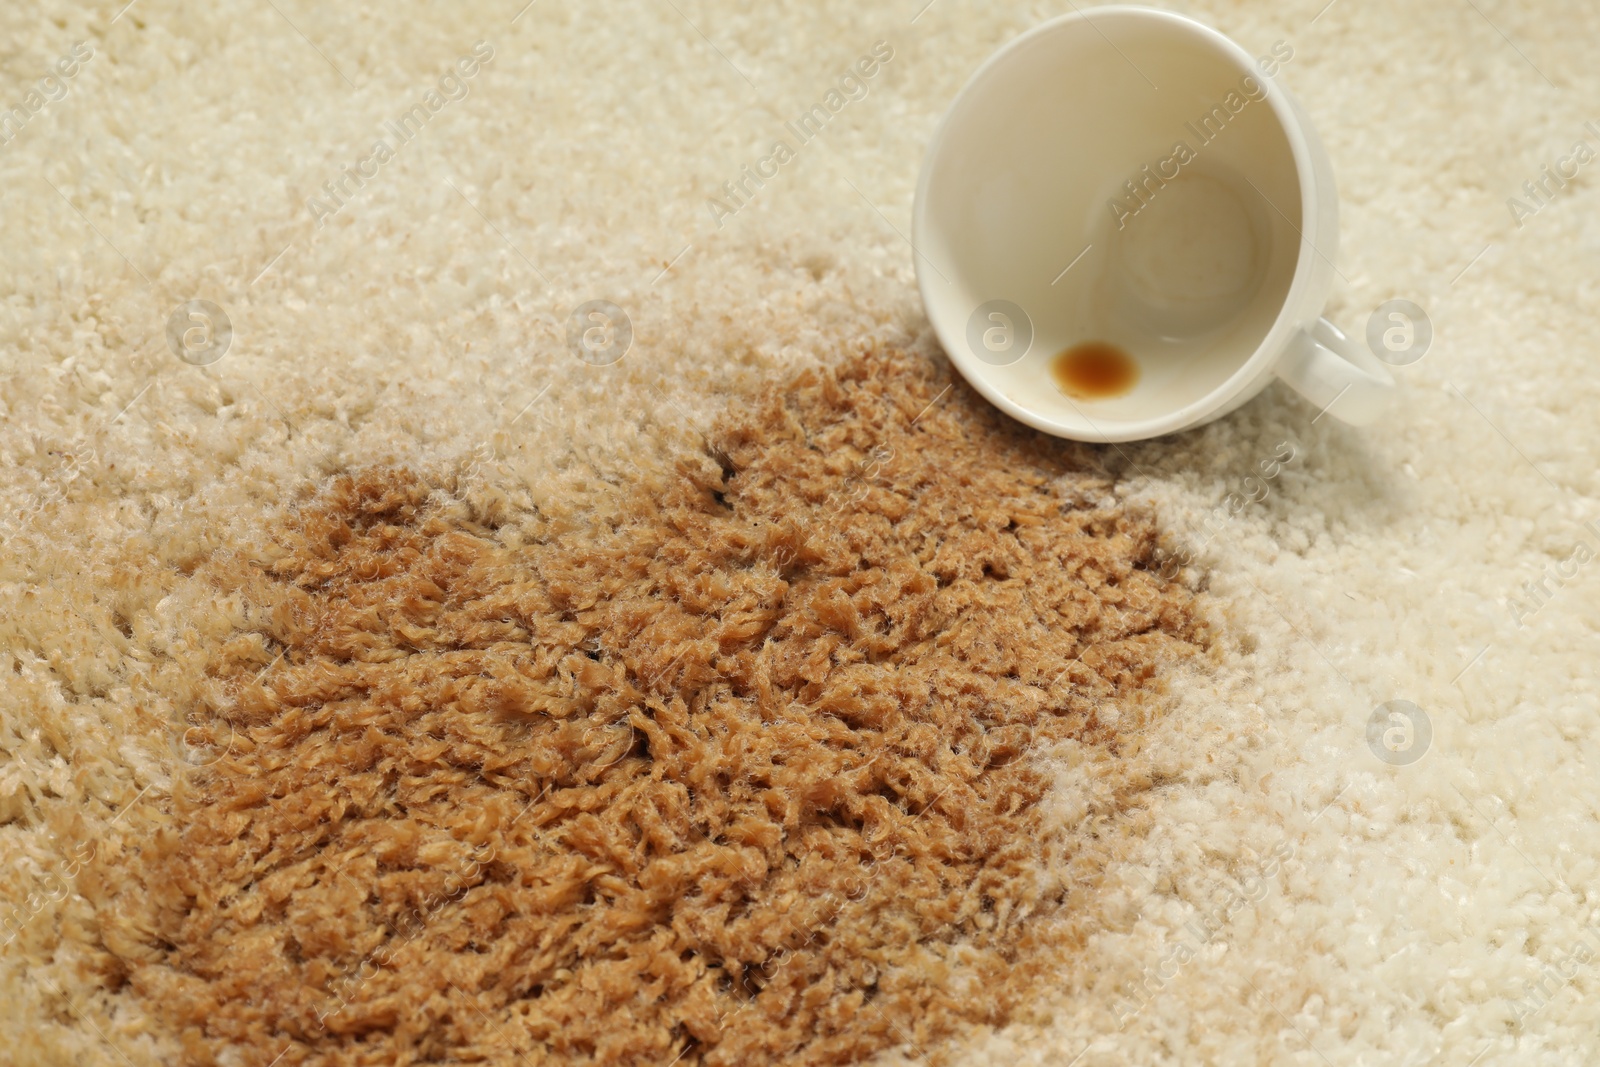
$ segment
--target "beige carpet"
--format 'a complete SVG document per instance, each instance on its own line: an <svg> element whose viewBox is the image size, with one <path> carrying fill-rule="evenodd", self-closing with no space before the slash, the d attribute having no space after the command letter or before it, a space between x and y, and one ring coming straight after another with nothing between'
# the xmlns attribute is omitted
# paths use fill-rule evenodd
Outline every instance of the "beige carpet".
<svg viewBox="0 0 1600 1067"><path fill-rule="evenodd" d="M0 10L0 184L6 269L0 319L0 973L7 1060L21 1064L302 1063L320 1054L271 1026L272 1043L173 1021L185 1002L138 973L184 953L157 902L119 897L131 875L172 859L157 846L229 821L196 822L183 798L262 740L218 663L260 663L267 683L300 665L255 592L206 580L226 559L270 569L282 540L360 471L426 471L444 522L472 537L575 557L637 516L641 489L678 476L770 386L898 344L938 426L968 426L963 447L1010 456L1010 431L980 419L925 331L905 236L920 153L943 107L990 50L1064 6L820 4L779 12L693 2L336 8L286 0L207 6L140 1ZM1425 358L1397 370L1403 397L1385 426L1349 431L1277 387L1222 423L1166 441L1046 453L1045 481L1076 509L1155 515L1181 568L1145 547L1118 558L1197 595L1209 651L1157 662L1144 698L1103 702L1108 724L1139 723L1127 753L1089 737L1033 748L1040 847L1079 834L1096 864L1064 893L1010 891L1055 910L1015 942L973 912L973 942L948 917L903 933L904 959L955 953L944 987L855 975L871 1025L832 1015L846 1039L805 1055L962 1063L1582 1063L1600 1051L1600 915L1589 887L1596 864L1597 635L1594 266L1600 80L1588 55L1600 14L1574 1L1530 9L1483 0L1188 5L1257 54L1282 41L1294 49L1281 74L1325 135L1344 197L1335 317L1358 334L1380 302L1401 297L1425 307L1436 336ZM671 1042L558 1050L503 997L392 1005L394 1020L449 1019L414 1031L408 1062L650 1062L710 1057L711 1041L666 1025ZM851 514L905 473L869 434L834 471ZM636 759L604 721L572 751ZM251 969L221 956L236 1005L265 995ZM785 124L820 102L834 117L803 144ZM367 902L358 866L321 901ZM423 851L416 868L509 871ZM1106 796L1106 761L1126 758L1131 790ZM904 786L896 810L956 813ZM590 300L616 305L622 317L569 319ZM1015 855L980 833L974 856ZM167 885L199 902L215 885Z"/></svg>

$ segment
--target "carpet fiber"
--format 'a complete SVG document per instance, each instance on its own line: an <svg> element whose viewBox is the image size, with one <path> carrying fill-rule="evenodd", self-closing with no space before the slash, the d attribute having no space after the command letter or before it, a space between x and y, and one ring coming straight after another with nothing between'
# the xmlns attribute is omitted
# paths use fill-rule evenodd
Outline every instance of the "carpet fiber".
<svg viewBox="0 0 1600 1067"><path fill-rule="evenodd" d="M943 108L992 49L1072 4L822 2L758 12L711 0L366 5L47 1L0 10L0 530L0 1037L17 1065L323 1062L948 1062L962 1064L1571 1064L1600 1057L1600 843L1593 784L1600 748L1595 325L1599 10L1575 0L1182 4L1256 54L1292 52L1279 71L1327 140L1342 195L1332 316L1358 338L1386 300L1413 300L1433 326L1386 422L1354 432L1277 386L1217 424L1160 441L1094 449L1023 435L955 384L917 299L908 221L918 162Z"/></svg>
<svg viewBox="0 0 1600 1067"><path fill-rule="evenodd" d="M962 1021L1006 1023L1072 939L1064 919L1093 888L1106 856L1095 836L1146 789L1134 700L1164 661L1194 650L1191 594L1149 569L1154 529L1111 500L1107 480L1071 468L1089 455L1008 426L968 389L919 416L942 387L911 357L867 356L766 394L664 478L631 484L619 526L538 532L461 483L380 468L338 478L325 494L288 514L262 559L222 554L194 577L244 613L243 632L187 666L227 690L225 707L195 707L189 744L200 769L160 815L149 805L125 821L122 847L92 866L109 981L129 984L170 1030L222 1060L229 1048L304 1063L518 1062L848 1063L908 1036L923 1044ZM1042 756L1068 741L1098 756L1104 810L1051 834L1037 804L1051 780Z"/></svg>

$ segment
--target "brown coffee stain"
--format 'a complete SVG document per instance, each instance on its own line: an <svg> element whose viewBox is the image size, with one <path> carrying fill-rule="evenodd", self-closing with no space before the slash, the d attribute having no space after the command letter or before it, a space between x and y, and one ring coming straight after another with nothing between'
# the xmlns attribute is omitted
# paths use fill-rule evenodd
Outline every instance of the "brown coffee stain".
<svg viewBox="0 0 1600 1067"><path fill-rule="evenodd" d="M1141 370L1133 357L1116 345L1100 341L1089 341L1074 345L1062 351L1051 361L1051 373L1059 388L1067 395L1076 399L1107 399L1123 395L1132 390L1139 380Z"/></svg>
<svg viewBox="0 0 1600 1067"><path fill-rule="evenodd" d="M845 1064L905 1042L938 1060L940 1041L973 1025L999 1026L1025 1013L1081 938L1071 920L1106 863L1105 829L1151 785L1133 759L1163 664L1204 644L1190 593L1147 568L1158 533L1150 516L1115 505L1089 446L1059 443L1001 417L944 370L901 352L869 352L834 369L807 371L738 407L666 475L643 474L626 491L623 519L529 541L494 494L474 493L461 475L379 467L344 474L276 522L272 552L222 552L198 574L243 622L202 681L231 694L215 711L196 706L197 742L218 741L217 759L127 820L137 839L95 868L99 961L109 987L127 987L194 1064L345 1065L429 1061L511 1064ZM1110 806L1080 828L1045 824L1039 808L1055 773L1037 757L1069 740L1097 754Z"/></svg>

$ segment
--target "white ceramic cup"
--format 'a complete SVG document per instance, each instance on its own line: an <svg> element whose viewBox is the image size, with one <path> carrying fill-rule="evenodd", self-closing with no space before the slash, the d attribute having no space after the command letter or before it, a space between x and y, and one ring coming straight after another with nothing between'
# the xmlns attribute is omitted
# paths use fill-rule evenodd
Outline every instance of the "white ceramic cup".
<svg viewBox="0 0 1600 1067"><path fill-rule="evenodd" d="M1184 16L1146 8L1110 5L1052 19L1009 42L980 67L952 104L926 153L916 197L913 228L916 268L927 315L951 359L976 389L1009 415L1050 434L1087 441L1114 442L1148 438L1196 427L1240 407L1277 375L1328 414L1358 426L1378 417L1394 381L1381 361L1321 317L1336 275L1337 201L1331 163L1305 112L1272 77L1274 57L1255 58L1222 34ZM1110 343L1134 358L1139 378L1129 392L1091 399L1069 395L1051 374L1056 354L1082 342Z"/></svg>

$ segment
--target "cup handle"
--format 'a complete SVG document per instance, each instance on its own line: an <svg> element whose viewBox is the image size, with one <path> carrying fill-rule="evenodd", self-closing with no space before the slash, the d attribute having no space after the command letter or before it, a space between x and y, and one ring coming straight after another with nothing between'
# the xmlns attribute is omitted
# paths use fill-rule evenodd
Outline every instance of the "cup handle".
<svg viewBox="0 0 1600 1067"><path fill-rule="evenodd" d="M1276 367L1277 375L1310 402L1353 427L1369 425L1380 416L1394 393L1394 380L1388 370L1375 356L1352 340L1325 318L1319 318L1316 322L1297 331Z"/></svg>

